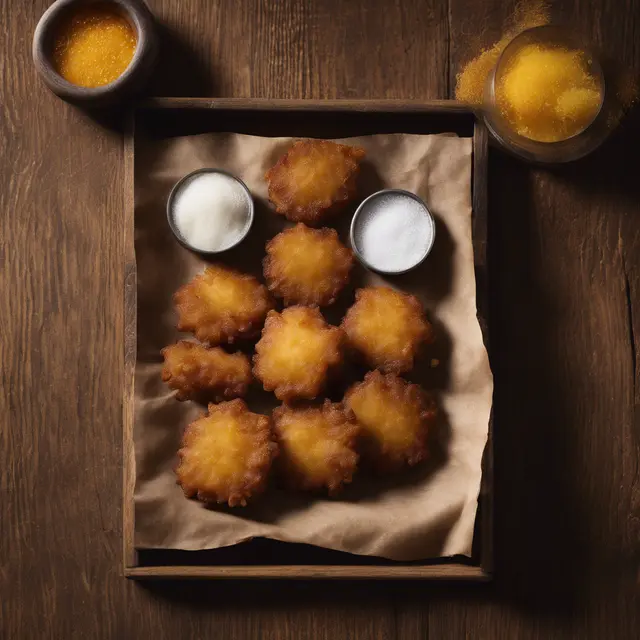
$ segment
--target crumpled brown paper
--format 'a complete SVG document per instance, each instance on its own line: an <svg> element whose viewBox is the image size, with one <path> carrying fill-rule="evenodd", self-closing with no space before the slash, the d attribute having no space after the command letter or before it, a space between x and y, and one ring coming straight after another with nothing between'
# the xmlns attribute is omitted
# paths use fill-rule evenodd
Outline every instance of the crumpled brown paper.
<svg viewBox="0 0 640 640"><path fill-rule="evenodd" d="M412 560L470 553L481 477L481 458L486 441L492 397L492 377L476 314L474 263L471 236L471 139L448 135L387 134L352 138L344 142L363 146L368 154L361 173L358 199L337 224L344 241L353 209L361 199L380 188L393 187L414 191L426 201L436 219L436 241L432 253L417 271L386 280L389 285L413 292L422 299L436 328L439 339L409 378L437 391L442 415L432 443L429 461L397 477L375 478L359 472L351 486L335 500L273 488L246 508L210 510L184 497L173 472L183 427L202 413L204 408L192 402L180 403L160 380L162 348L179 338L172 301L174 291L203 268L204 262L177 244L166 222L165 204L172 185L188 172L203 167L220 167L242 178L256 200L256 220L249 239L222 260L259 275L265 242L286 224L269 209L264 173L289 146L292 140L233 134L209 134L145 142L136 148L135 183L135 244L137 264L138 310L134 433L137 475L135 494L135 544L137 548L200 549L223 547L259 536L398 560ZM268 412L276 400L256 387L247 400L253 410ZM336 324L354 296L351 288L325 316ZM359 266L353 277L354 287L383 280Z"/></svg>

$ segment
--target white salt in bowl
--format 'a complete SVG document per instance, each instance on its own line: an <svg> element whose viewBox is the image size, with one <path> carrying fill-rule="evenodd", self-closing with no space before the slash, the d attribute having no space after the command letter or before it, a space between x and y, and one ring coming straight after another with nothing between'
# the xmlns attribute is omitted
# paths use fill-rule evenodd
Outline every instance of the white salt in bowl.
<svg viewBox="0 0 640 640"><path fill-rule="evenodd" d="M350 230L351 246L359 260L368 268L381 274L396 275L405 273L415 268L425 260L433 247L436 231L434 219L425 203L413 193L402 189L384 189L369 196L360 204L353 217Z"/></svg>
<svg viewBox="0 0 640 640"><path fill-rule="evenodd" d="M180 244L190 250L203 255L216 255L234 248L246 238L252 226L254 218L254 202L249 190L242 180L223 170L211 168L202 168L187 174L175 184L167 200L167 216L169 227Z"/></svg>

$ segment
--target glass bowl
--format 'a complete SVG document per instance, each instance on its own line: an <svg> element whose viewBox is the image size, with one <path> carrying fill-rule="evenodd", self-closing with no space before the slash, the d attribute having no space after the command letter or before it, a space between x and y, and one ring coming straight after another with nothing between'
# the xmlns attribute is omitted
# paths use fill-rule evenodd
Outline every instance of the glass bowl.
<svg viewBox="0 0 640 640"><path fill-rule="evenodd" d="M610 133L606 113L606 94L605 79L601 64L594 52L583 44L579 38L563 27L555 26L540 26L523 31L506 46L486 82L484 94L484 120L492 136L504 149L525 160L540 163L562 163L576 160L587 155L600 146ZM600 107L593 119L583 130L569 138L555 142L544 142L531 139L518 134L503 116L497 103L496 88L501 77L513 57L525 46L531 44L542 44L560 46L569 49L578 49L585 52L589 60L589 70L598 82L601 95Z"/></svg>

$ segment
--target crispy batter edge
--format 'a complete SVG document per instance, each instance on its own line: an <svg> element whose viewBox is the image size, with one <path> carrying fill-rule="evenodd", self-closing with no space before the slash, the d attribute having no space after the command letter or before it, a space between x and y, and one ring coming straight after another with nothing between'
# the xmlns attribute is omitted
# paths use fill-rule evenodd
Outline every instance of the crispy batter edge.
<svg viewBox="0 0 640 640"><path fill-rule="evenodd" d="M327 140L315 140L303 139L295 142L290 148L265 175L268 186L269 199L276 207L276 212L283 215L292 222L304 222L311 225L318 225L324 220L339 213L356 193L360 163L366 154L361 147L346 145ZM304 157L308 148L329 145L337 147L340 152L349 165L342 185L331 198L328 197L323 201L303 206L292 203L296 196L291 196L287 185L281 176L286 174L289 170L288 165L300 156Z"/></svg>
<svg viewBox="0 0 640 640"><path fill-rule="evenodd" d="M286 402L299 398L314 399L321 393L332 370L338 367L342 362L342 347L344 339L344 332L339 328L327 323L317 307L296 305L285 309L280 313L271 310L267 315L261 338L256 345L253 360L253 374L262 384L265 390L274 393L279 400ZM314 386L299 384L281 384L265 378L261 371L264 350L270 348L272 340L269 334L272 327L274 328L283 323L282 317L293 313L299 309L303 309L307 318L317 324L318 329L325 332L329 331L335 337L332 355L325 360L322 380Z"/></svg>
<svg viewBox="0 0 640 640"><path fill-rule="evenodd" d="M335 229L324 227L317 230L299 222L296 226L289 228L272 238L265 246L266 254L263 260L263 272L269 291L275 296L282 299L286 306L293 304L327 306L333 304L340 293L348 283L354 260L353 251L342 244ZM336 242L336 254L338 255L339 267L335 269L331 277L324 280L330 280L330 286L327 292L323 294L309 290L307 296L291 294L291 288L278 276L279 272L276 257L272 254L281 240L287 240L302 229L314 234L320 241L329 240Z"/></svg>
<svg viewBox="0 0 640 640"><path fill-rule="evenodd" d="M365 386L379 384L399 403L409 403L418 405L421 423L419 431L411 445L402 451L392 451L387 447L380 448L367 441L365 427L361 425L361 444L362 458L368 462L377 472L382 473L398 471L407 466L414 466L426 458L428 454L428 438L437 417L438 410L434 397L418 385L407 381L392 373L384 374L377 370L367 372L362 382L356 383L347 390L343 401L346 407L355 415L350 405L350 400L352 396Z"/></svg>
<svg viewBox="0 0 640 640"><path fill-rule="evenodd" d="M274 308L275 304L266 286L258 281L255 277L236 270L218 265L213 265L206 268L203 273L198 274L187 283L183 285L175 292L173 299L178 315L177 330L193 333L198 340L211 346L215 346L225 343L232 344L239 339L250 339L258 335L268 311ZM202 280L206 286L212 286L207 280L216 271L221 272L230 277L236 277L245 281L249 281L255 285L256 310L255 316L243 322L224 316L217 320L204 324L190 320L190 314L191 299L199 297L191 293L193 287Z"/></svg>
<svg viewBox="0 0 640 640"><path fill-rule="evenodd" d="M351 413L345 410L341 403L333 403L326 398L322 406L293 408L285 404L275 409L272 414L274 432L280 447L279 470L289 488L296 490L311 491L326 489L330 496L335 495L341 491L345 485L351 482L358 468L359 456L356 447L360 429ZM331 461L332 473L326 475L320 480L311 478L292 465L288 464L288 460L286 448L283 442L283 434L286 429L282 423L289 414L304 414L313 415L320 413L331 425L327 439L339 439L344 450L341 455L333 457Z"/></svg>
<svg viewBox="0 0 640 640"><path fill-rule="evenodd" d="M273 438L270 417L250 412L245 402L240 399L236 399L216 405L212 403L208 405L208 411L186 427L182 439L181 447L178 452L179 463L176 469L177 483L182 487L185 497L194 498L208 506L226 503L231 507L238 506L246 506L248 500L262 493L266 487L271 466L278 453L278 444ZM241 484L225 492L220 491L215 493L202 490L192 486L185 486L180 476L180 465L189 448L195 446L202 421L210 417L213 412L219 413L223 412L238 416L251 416L257 431L256 438L260 436L259 446L263 449L259 460L255 461L252 469L246 471L246 476Z"/></svg>
<svg viewBox="0 0 640 640"><path fill-rule="evenodd" d="M417 297L412 294L395 290L388 287L366 287L357 290L355 294L355 302L347 311L340 325L345 334L346 343L351 353L359 356L361 360L385 373L403 374L411 370L423 347L433 342L434 338L433 326L427 319L423 305ZM357 324L357 314L361 312L358 306L365 297L373 295L376 290L388 290L401 296L413 309L417 320L416 325L421 324L420 331L412 342L409 353L401 357L380 362L358 346L352 338L352 327Z"/></svg>
<svg viewBox="0 0 640 640"><path fill-rule="evenodd" d="M179 341L162 349L161 353L165 359L161 375L162 381L166 383L169 388L176 391L174 398L179 401L183 401L202 396L209 396L217 401L245 396L249 385L253 379L250 360L246 355L240 352L230 354L219 347L208 348L203 345L184 340ZM193 377L186 374L174 376L168 366L165 354L176 347L184 347L189 351L200 349L207 351L217 351L229 357L240 357L246 362L246 376L241 380L237 380L231 383L219 381L215 384L201 386L194 382Z"/></svg>

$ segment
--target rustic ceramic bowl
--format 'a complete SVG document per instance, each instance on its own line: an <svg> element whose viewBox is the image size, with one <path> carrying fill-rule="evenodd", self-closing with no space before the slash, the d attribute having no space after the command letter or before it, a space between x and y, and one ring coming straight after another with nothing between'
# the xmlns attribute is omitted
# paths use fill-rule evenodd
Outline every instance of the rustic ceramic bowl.
<svg viewBox="0 0 640 640"><path fill-rule="evenodd" d="M104 106L118 102L139 91L150 74L157 56L158 38L154 17L143 0L56 0L41 17L35 31L32 48L33 58L37 70L49 88L58 96L68 101L89 106ZM68 12L80 6L86 6L93 3L101 5L113 5L130 23L137 35L136 51L131 62L124 72L114 82L95 88L87 88L70 83L57 73L52 62L52 52L57 28Z"/></svg>

